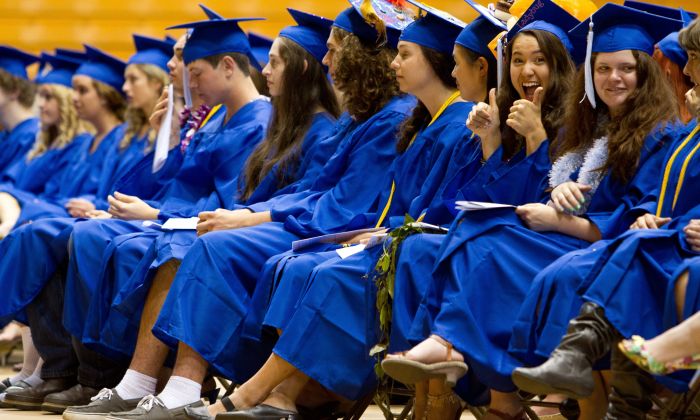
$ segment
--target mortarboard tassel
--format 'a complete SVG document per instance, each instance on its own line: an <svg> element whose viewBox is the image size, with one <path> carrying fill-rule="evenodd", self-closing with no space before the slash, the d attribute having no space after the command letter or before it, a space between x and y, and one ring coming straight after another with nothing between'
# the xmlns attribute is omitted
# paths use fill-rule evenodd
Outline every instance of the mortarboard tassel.
<svg viewBox="0 0 700 420"><path fill-rule="evenodd" d="M377 14L372 4L372 0L363 0L360 7L360 12L365 21L374 28L378 32L377 47L380 48L387 44L387 37L386 26L384 22Z"/></svg>
<svg viewBox="0 0 700 420"><path fill-rule="evenodd" d="M582 103L587 97L594 110L596 107L595 92L593 83L592 68L591 60L592 56L593 37L594 35L593 28L594 26L592 16L589 25L589 31L587 35L587 41L586 56L584 64L585 80L585 93L581 101Z"/></svg>
<svg viewBox="0 0 700 420"><path fill-rule="evenodd" d="M184 68L183 69L183 94L186 107L191 110L193 101L192 100L192 96L190 88L190 81L189 72L186 64L183 63ZM186 36L188 41L191 34L192 30L188 30Z"/></svg>
<svg viewBox="0 0 700 420"><path fill-rule="evenodd" d="M500 89L502 81L503 75L503 38L505 35L498 38L497 47L497 89Z"/></svg>

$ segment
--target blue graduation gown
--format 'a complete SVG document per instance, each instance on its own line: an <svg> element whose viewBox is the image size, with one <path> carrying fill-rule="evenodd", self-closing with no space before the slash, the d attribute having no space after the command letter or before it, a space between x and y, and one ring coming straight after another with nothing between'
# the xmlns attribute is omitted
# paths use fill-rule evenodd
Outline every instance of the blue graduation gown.
<svg viewBox="0 0 700 420"><path fill-rule="evenodd" d="M38 118L29 118L19 123L12 131L5 131L5 135L0 138L0 175L3 175L14 163L22 160L33 145L40 127Z"/></svg>
<svg viewBox="0 0 700 420"><path fill-rule="evenodd" d="M14 163L2 176L0 180L0 190L12 194L13 189L21 190L34 194L41 194L52 177L56 176L64 171L67 165L69 165L76 152L83 146L84 142L89 142L92 136L87 133L83 133L77 135L70 143L61 148L50 148L42 154L30 160L26 157L19 161Z"/></svg>
<svg viewBox="0 0 700 420"><path fill-rule="evenodd" d="M163 341L174 346L181 340L196 350L219 372L238 381L243 380L260 366L259 351L244 351L241 359L222 349L239 348L241 330L250 299L263 266L267 259L291 248L291 242L313 231L325 233L347 230L356 218L364 220L363 215L376 211L382 191L376 185L382 185L396 152L396 131L416 103L414 98L402 96L391 99L379 112L346 133L338 147L309 191L287 195L276 202L271 210L274 220L285 214L285 222L272 222L250 228L209 233L198 238L183 261L169 293L153 332ZM212 313L193 312L184 308L201 305L202 301L211 302ZM216 339L201 328L206 323L217 329ZM216 319L227 319L225 323L216 326Z"/></svg>
<svg viewBox="0 0 700 420"><path fill-rule="evenodd" d="M700 192L698 158L690 153L700 141L700 135L696 134L686 143L687 130L681 130L677 141L670 149L662 169L668 168L668 181L660 214L665 217L671 217L672 221L661 229L628 231L614 239L599 241L584 249L574 251L559 258L536 277L518 316L510 346L513 354L526 364L538 364L548 357L565 333L569 320L576 316L585 299L602 305L614 326L625 336L640 334L649 337L660 331L664 303L663 298L673 272L683 259L693 254L685 244L681 230L691 218L700 216L694 206L699 204L697 197ZM648 212L657 213L663 174L659 173L657 185L643 202L630 212L634 218ZM682 188L677 188L681 170L687 160L688 164ZM671 166L668 159L676 155ZM676 206L672 204L677 193Z"/></svg>
<svg viewBox="0 0 700 420"><path fill-rule="evenodd" d="M427 300L432 307L426 309L435 315L431 332L451 342L464 356L471 369L482 382L491 388L503 392L510 392L516 390L510 379L511 371L519 364L507 352L512 329L520 306L536 274L565 253L588 246L587 241L555 232L538 232L528 229L515 214L513 209L498 209L491 211L465 213L454 223L437 260L434 274L435 284L440 284L441 290L436 290L438 298ZM603 238L615 237L631 223L629 213L656 184L663 158L676 132L665 127L646 137L635 175L628 184L617 182L609 173L604 177L592 197L585 217L598 227Z"/></svg>
<svg viewBox="0 0 700 420"><path fill-rule="evenodd" d="M255 100L243 106L225 123L225 112L221 111L213 115L207 124L196 133L187 149L181 165L174 178L168 183L162 199L149 203L160 209L159 219L167 219L169 215L181 217L196 216L198 210L196 206L210 197L220 195L227 187L231 181L237 179L249 154L264 137L272 108L268 100ZM140 221L93 220L76 226L73 232L72 251L66 286L66 299L75 297L75 304L64 311L64 324L70 333L79 339L83 338L86 327L85 317L90 305L90 297L104 278L116 274L105 268L111 254L104 255L108 248L113 255L115 249L109 247L110 243L121 235L130 235L131 241L118 241L119 245L128 244L124 251L123 260L132 262L118 267L118 274L128 278L153 238L155 230L151 227L144 227Z"/></svg>
<svg viewBox="0 0 700 420"><path fill-rule="evenodd" d="M390 197L391 201L382 226L401 226L407 213L417 219L433 200L437 199L443 179L451 176L452 160L467 165L480 160L480 149L478 140L471 138L471 132L465 127L464 120L473 105L464 101L449 105L434 122L419 132L410 147L394 161L388 179L395 181L395 193L391 195L392 182L384 183L385 190L376 214L368 215L366 225L377 225ZM293 311L306 279L314 267L324 261L340 259L335 251L337 245L326 245L296 253L290 251L272 258L266 262L261 278L257 285L246 329L246 333L255 335L259 328L261 317L265 315L265 324L277 328L283 328Z"/></svg>
<svg viewBox="0 0 700 420"><path fill-rule="evenodd" d="M375 360L369 356L369 350L378 342L378 336L375 304L376 294L374 283L369 280L382 248L375 247L341 261L324 263L315 267L302 289L303 295L283 329L283 333L274 349L277 354L328 388L348 398L358 398L367 392L376 384L373 368ZM447 175L438 195L428 207L426 219L430 219L432 209L438 213L431 219L437 222L449 219L446 203L454 203L455 198L504 202L518 202L540 197L544 192L544 180L549 169L548 145L544 144L535 154L509 165L502 165L500 152L475 172L470 162L460 162L457 166L462 169ZM406 335L427 287L437 252L445 236L441 235L421 234L407 238L399 249L395 282L391 344L390 351L407 349ZM329 354L328 346L343 343ZM535 184L537 188L521 185L521 181ZM313 358L325 362L314 367ZM329 365L334 366L333 371L322 369ZM529 191L529 195L519 196L525 191Z"/></svg>
<svg viewBox="0 0 700 420"><path fill-rule="evenodd" d="M77 150L71 161L56 178L58 182L62 181L66 184L54 185L53 179L44 194L37 196L15 189L14 194L22 207L22 218L33 223L18 224L17 228L0 243L0 272L3 276L0 282L7 286L8 292L1 297L0 319L9 320L15 317L22 318L21 311L40 291L56 270L57 266L67 258L67 247L73 225L80 220L68 217L56 217L57 214L67 216L64 205L70 197L90 191L91 198L105 200L106 196L97 195L110 191L110 184L116 176L102 176L102 164L110 171L115 166L126 172L143 153L145 139L135 139L125 150L119 150L117 145L123 134L123 129L120 125L107 135L94 152L90 154L91 141L85 141ZM86 181L84 185L77 185L80 180Z"/></svg>

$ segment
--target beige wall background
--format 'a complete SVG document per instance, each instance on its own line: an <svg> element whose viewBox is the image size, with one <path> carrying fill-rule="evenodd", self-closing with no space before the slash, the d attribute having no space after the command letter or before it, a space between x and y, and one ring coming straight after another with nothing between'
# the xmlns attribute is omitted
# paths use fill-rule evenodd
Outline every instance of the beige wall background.
<svg viewBox="0 0 700 420"><path fill-rule="evenodd" d="M132 33L161 37L165 35L167 26L204 18L195 0L0 0L0 44L7 44L36 53L58 47L71 48L80 48L82 43L89 43L124 58L128 57L133 50L131 38ZM245 30L251 30L272 37L284 26L293 23L286 12L286 7L293 7L331 18L348 6L347 0L202 0L206 5L227 17L262 16L268 20L243 24ZM427 0L428 4L444 10L466 21L473 19L476 15L468 5L460 0ZM660 4L700 11L700 0L655 0ZM181 32L168 30L169 35L177 37ZM595 0L596 4L603 5L605 1ZM484 5L490 0L480 0Z"/></svg>

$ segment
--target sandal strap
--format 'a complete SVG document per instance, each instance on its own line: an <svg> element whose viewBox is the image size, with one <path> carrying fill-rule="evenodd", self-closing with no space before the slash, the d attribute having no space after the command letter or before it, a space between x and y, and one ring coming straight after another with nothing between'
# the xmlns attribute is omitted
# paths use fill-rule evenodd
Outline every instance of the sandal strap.
<svg viewBox="0 0 700 420"><path fill-rule="evenodd" d="M522 409L520 411L513 415L506 413L503 412L499 410L491 408L487 409L487 414L491 414L495 416L504 420L518 420L523 419L524 413L525 415L525 411L526 410Z"/></svg>
<svg viewBox="0 0 700 420"><path fill-rule="evenodd" d="M230 412L236 410L236 408L229 396L226 396L222 398L221 399L222 404L226 410Z"/></svg>
<svg viewBox="0 0 700 420"><path fill-rule="evenodd" d="M429 337L434 340L440 344L446 347L446 351L447 353L446 357L446 361L452 361L452 355L453 347L452 343L437 335L434 334Z"/></svg>

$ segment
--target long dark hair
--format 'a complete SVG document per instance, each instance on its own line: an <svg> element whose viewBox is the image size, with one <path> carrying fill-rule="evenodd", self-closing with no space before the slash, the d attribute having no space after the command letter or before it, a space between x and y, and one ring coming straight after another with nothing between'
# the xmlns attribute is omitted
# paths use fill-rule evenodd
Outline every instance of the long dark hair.
<svg viewBox="0 0 700 420"><path fill-rule="evenodd" d="M647 53L632 50L636 63L637 86L627 99L618 117L611 117L608 108L596 93L596 109L592 108L589 101L580 102L585 90L584 68L579 69L574 85L566 100L564 132L556 150L557 157L570 151L584 150L591 145L597 137L608 135L608 157L606 163L600 170L605 171L611 170L614 178L622 182L628 182L635 173L645 139L659 124L672 121L678 114L677 100L667 79L663 74L661 69ZM594 65L597 56L594 52L590 65ZM608 121L602 127L600 121Z"/></svg>
<svg viewBox="0 0 700 420"><path fill-rule="evenodd" d="M423 103L419 101L409 118L404 121L398 134L397 151L402 154L409 146L411 141L416 133L429 124L431 120L431 116L427 108ZM456 89L456 81L451 75L453 69L455 65L452 55L441 53L435 50L419 45L420 50L433 72L440 80L445 87Z"/></svg>
<svg viewBox="0 0 700 420"><path fill-rule="evenodd" d="M528 35L535 38L549 68L549 80L542 99L541 115L544 128L551 142L555 142L560 128L562 127L564 115L564 101L566 93L570 91L571 83L575 68L570 56L560 40L554 35L549 32L540 30L528 30L518 33L507 45L503 78L497 97L501 127L503 153L504 159L509 159L522 149L525 139L505 123L515 100L521 99L512 82L510 75L510 67L515 40L524 35Z"/></svg>
<svg viewBox="0 0 700 420"><path fill-rule="evenodd" d="M320 63L296 43L285 38L278 38L280 57L285 64L282 80L283 91L281 95L272 99L274 109L265 140L258 144L246 162L243 181L239 187L242 199L248 199L262 181L275 166L279 189L294 180L290 176L299 162L302 142L310 126L316 110L320 107L335 117L340 114L339 106L334 92Z"/></svg>
<svg viewBox="0 0 700 420"><path fill-rule="evenodd" d="M331 35L340 42L341 47L335 57L336 61L334 79L336 86L343 94L343 103L345 108L356 121L365 121L380 110L394 97L400 94L394 71L390 67L391 62L397 53L396 49L385 47L378 50L373 46L365 45L356 35L334 26Z"/></svg>

